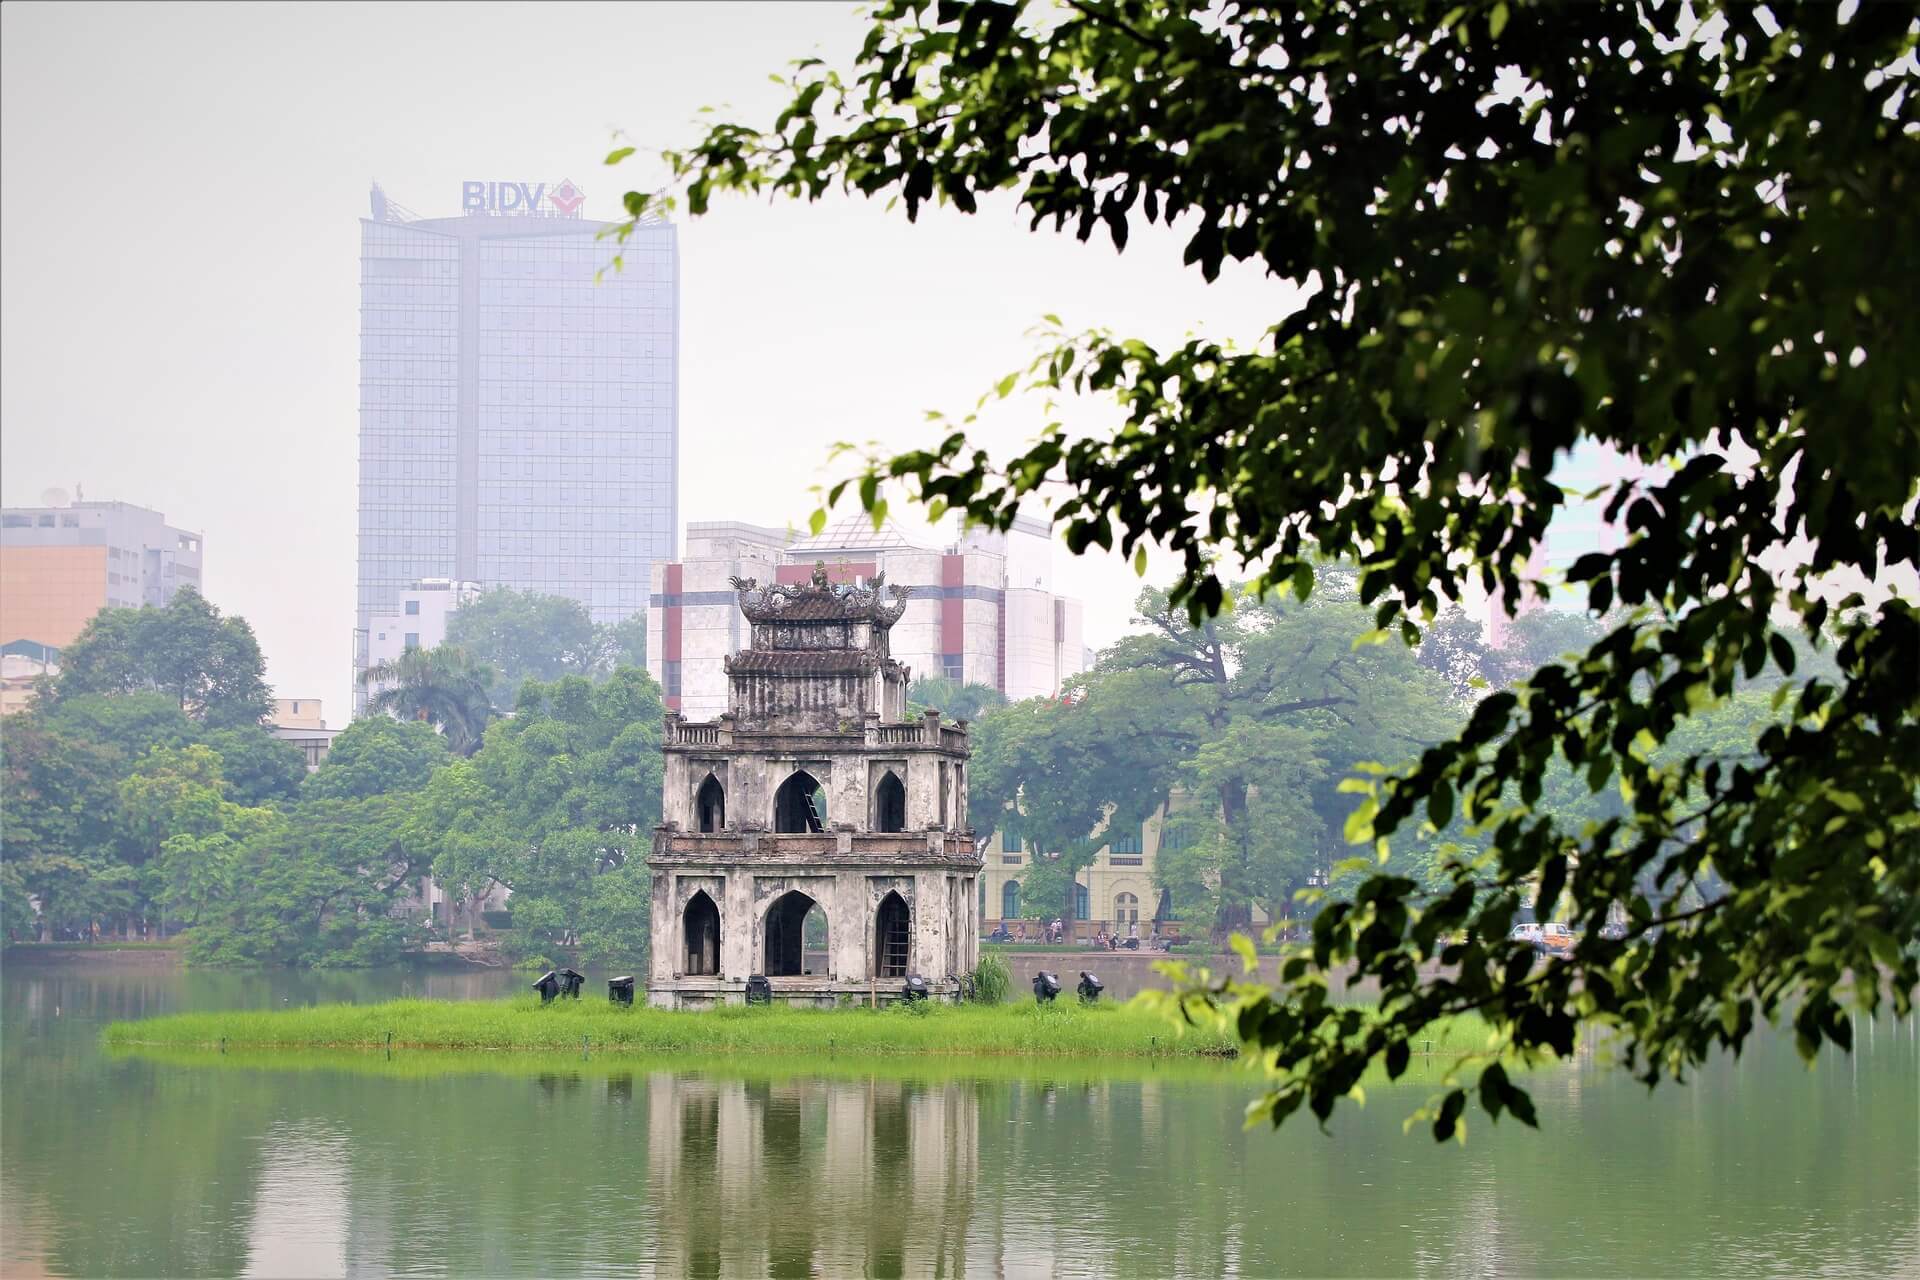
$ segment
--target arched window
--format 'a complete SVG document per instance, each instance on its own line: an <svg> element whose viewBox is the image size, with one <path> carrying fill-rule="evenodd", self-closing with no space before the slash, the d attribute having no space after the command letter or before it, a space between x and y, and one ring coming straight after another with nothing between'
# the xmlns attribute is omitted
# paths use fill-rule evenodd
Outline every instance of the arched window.
<svg viewBox="0 0 1920 1280"><path fill-rule="evenodd" d="M875 830L884 833L904 832L906 828L906 799L905 788L900 779L891 770L881 777L876 794Z"/></svg>
<svg viewBox="0 0 1920 1280"><path fill-rule="evenodd" d="M1075 920L1084 920L1089 918L1090 912L1090 899L1087 887L1076 882L1073 889L1074 913Z"/></svg>
<svg viewBox="0 0 1920 1280"><path fill-rule="evenodd" d="M683 913L683 936L685 948L684 973L690 976L716 975L719 971L718 959L720 923L717 907L705 890L693 894Z"/></svg>
<svg viewBox="0 0 1920 1280"><path fill-rule="evenodd" d="M1123 892L1116 895L1114 902L1114 912L1113 919L1117 925L1137 924L1139 917L1139 905L1137 896L1128 892Z"/></svg>
<svg viewBox="0 0 1920 1280"><path fill-rule="evenodd" d="M724 790L714 775L709 772L698 791L695 805L698 830L703 833L716 833L725 829L725 803Z"/></svg>
<svg viewBox="0 0 1920 1280"><path fill-rule="evenodd" d="M1002 894L1001 917L1008 920L1020 918L1020 886L1018 881L1010 879L1003 883Z"/></svg>
<svg viewBox="0 0 1920 1280"><path fill-rule="evenodd" d="M805 950L806 922L810 912L818 909L816 901L805 893L795 890L784 894L771 905L765 918L764 937L765 944L764 971L766 976L798 976L806 973Z"/></svg>
<svg viewBox="0 0 1920 1280"><path fill-rule="evenodd" d="M876 975L881 978L902 978L907 976L910 956L911 921L909 908L897 891L890 891L882 900L876 913L875 939Z"/></svg>
<svg viewBox="0 0 1920 1280"><path fill-rule="evenodd" d="M986 918L988 914L988 902L987 885L985 877L981 877L978 881L979 904L978 909L980 918Z"/></svg>
<svg viewBox="0 0 1920 1280"><path fill-rule="evenodd" d="M775 831L779 833L823 832L826 818L826 797L818 781L806 770L797 770L780 785L775 798Z"/></svg>

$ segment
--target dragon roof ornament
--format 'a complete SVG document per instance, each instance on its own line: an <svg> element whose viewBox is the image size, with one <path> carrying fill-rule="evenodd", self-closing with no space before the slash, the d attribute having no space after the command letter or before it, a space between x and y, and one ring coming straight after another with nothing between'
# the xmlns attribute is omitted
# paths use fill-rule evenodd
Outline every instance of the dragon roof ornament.
<svg viewBox="0 0 1920 1280"><path fill-rule="evenodd" d="M817 561L807 584L759 584L755 578L729 577L743 613L753 623L868 622L881 629L888 629L902 617L912 588L886 584L884 570L864 584L835 584L830 581L825 561Z"/></svg>

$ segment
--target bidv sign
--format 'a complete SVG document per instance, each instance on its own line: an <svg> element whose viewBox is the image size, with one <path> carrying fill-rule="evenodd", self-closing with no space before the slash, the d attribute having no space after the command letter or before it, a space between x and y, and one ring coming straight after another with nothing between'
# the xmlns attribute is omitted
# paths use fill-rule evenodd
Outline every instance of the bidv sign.
<svg viewBox="0 0 1920 1280"><path fill-rule="evenodd" d="M467 181L462 183L462 210L465 215L562 218L579 219L585 196L570 180L562 180L559 184Z"/></svg>

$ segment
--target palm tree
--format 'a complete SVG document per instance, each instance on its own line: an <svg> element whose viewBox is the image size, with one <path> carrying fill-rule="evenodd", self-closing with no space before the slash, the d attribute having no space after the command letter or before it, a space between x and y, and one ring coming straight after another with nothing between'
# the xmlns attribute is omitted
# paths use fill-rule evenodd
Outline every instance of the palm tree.
<svg viewBox="0 0 1920 1280"><path fill-rule="evenodd" d="M973 721L992 708L1006 705L1007 699L994 686L978 683L964 683L945 677L921 677L914 681L907 691L910 715L916 715L926 709L939 709L947 719Z"/></svg>
<svg viewBox="0 0 1920 1280"><path fill-rule="evenodd" d="M449 746L462 756L477 752L494 709L487 693L495 674L491 666L474 661L463 649L447 645L430 649L408 649L395 659L376 664L361 674L361 682L370 688L369 710L430 723L445 735Z"/></svg>

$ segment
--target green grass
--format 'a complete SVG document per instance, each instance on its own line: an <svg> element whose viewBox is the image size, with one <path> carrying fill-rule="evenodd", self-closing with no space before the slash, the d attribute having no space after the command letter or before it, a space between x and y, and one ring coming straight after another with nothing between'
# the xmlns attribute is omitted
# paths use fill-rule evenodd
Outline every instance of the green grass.
<svg viewBox="0 0 1920 1280"><path fill-rule="evenodd" d="M371 1005L322 1005L296 1009L179 1014L110 1024L102 1035L111 1048L140 1045L182 1048L275 1049L386 1048L414 1049L579 1052L584 1041L591 1053L651 1053L690 1057L780 1054L841 1054L857 1056L945 1055L1108 1058L1228 1056L1237 1048L1224 1034L1180 1028L1150 1011L1112 1003L1083 1007L1069 997L1054 1005L928 1006L918 1013L900 1005L877 1011L856 1008L827 1011L735 1006L700 1012L672 1012L579 999L542 1007L532 995L507 1000L462 1002L403 1000Z"/></svg>

